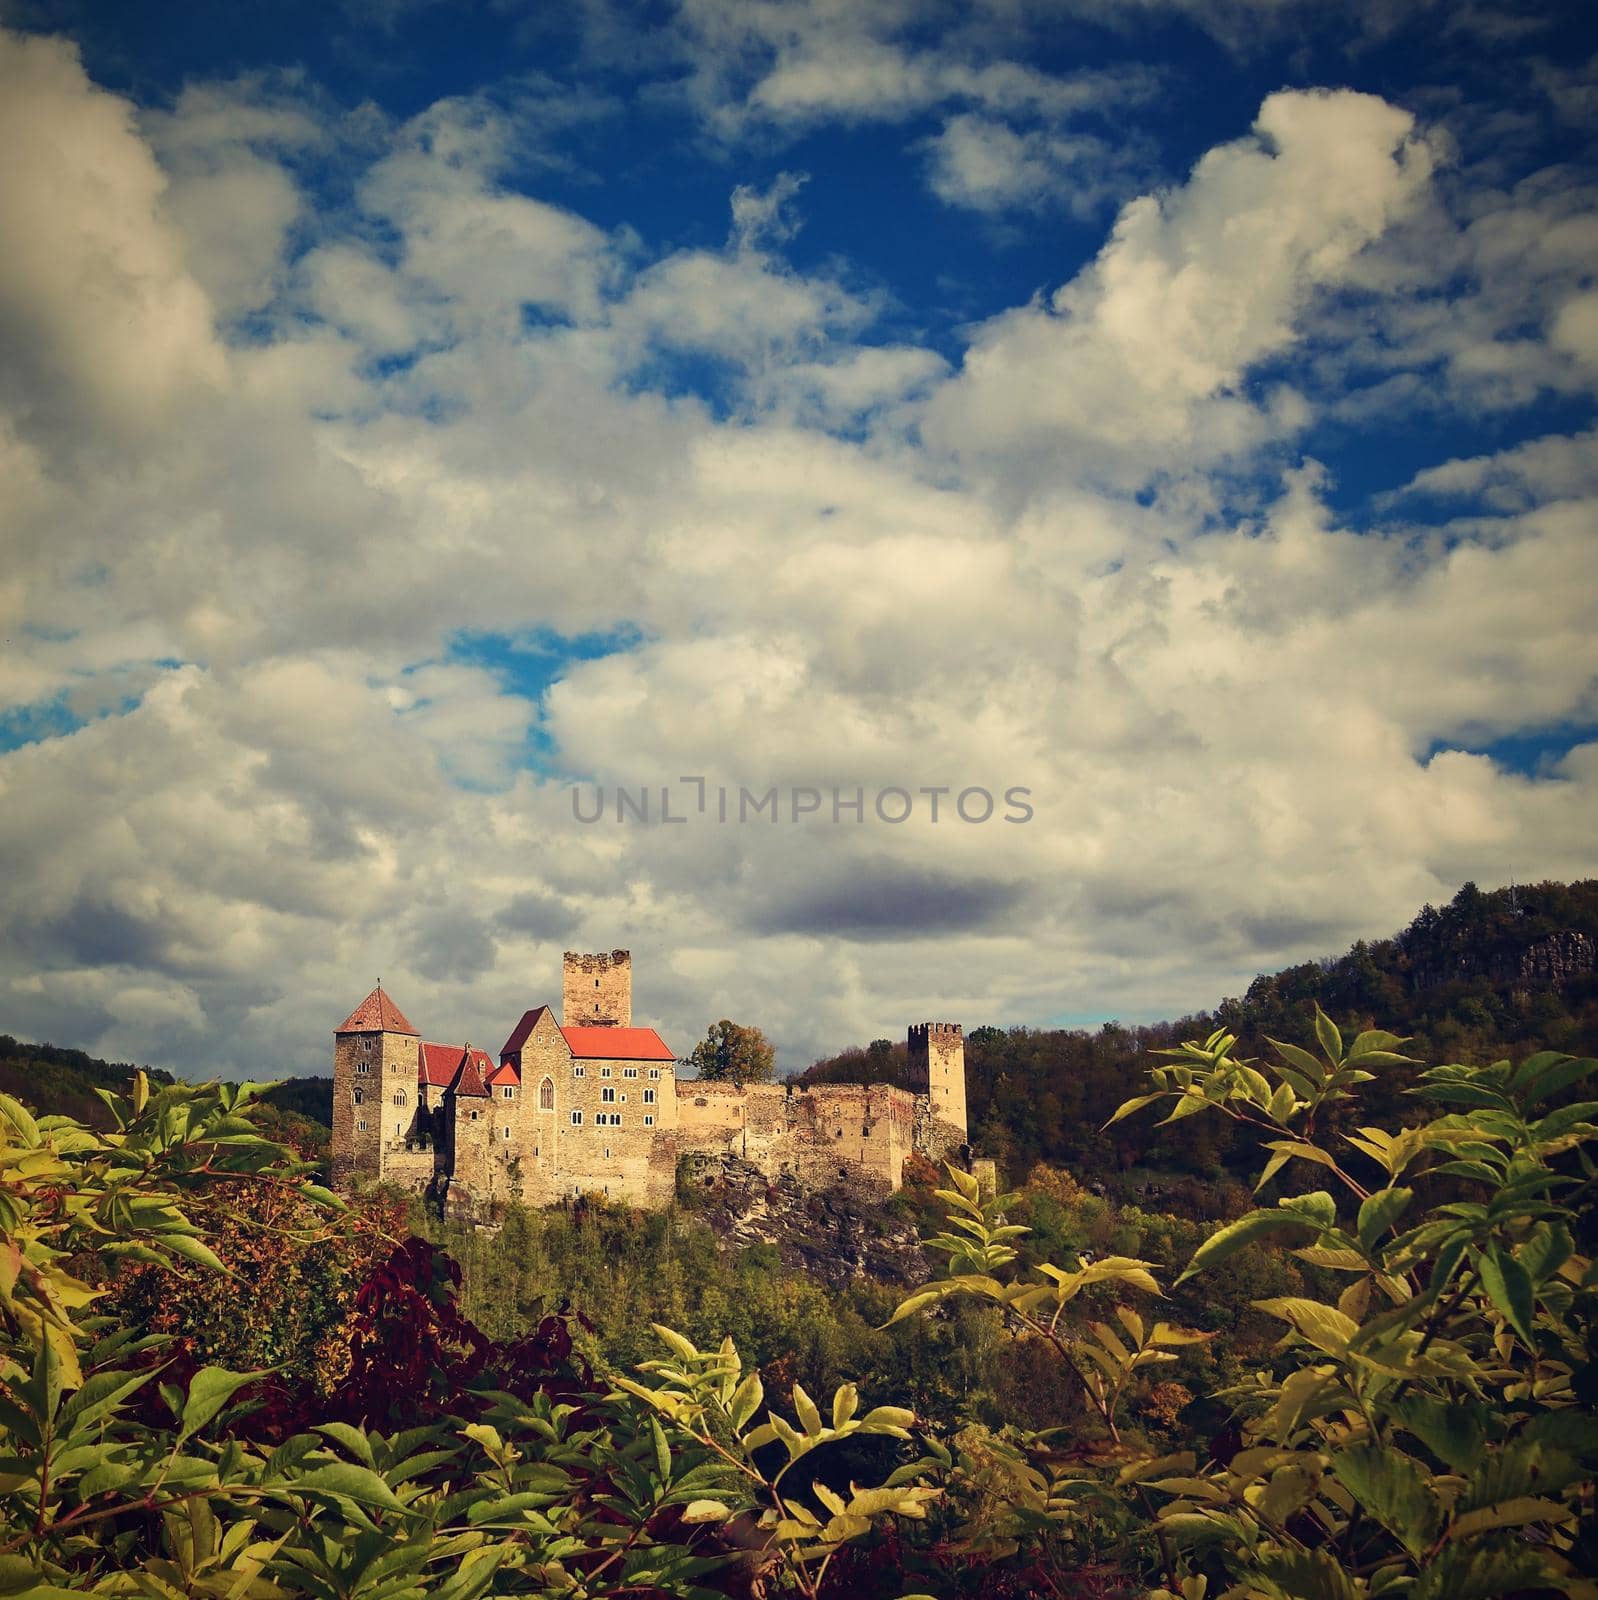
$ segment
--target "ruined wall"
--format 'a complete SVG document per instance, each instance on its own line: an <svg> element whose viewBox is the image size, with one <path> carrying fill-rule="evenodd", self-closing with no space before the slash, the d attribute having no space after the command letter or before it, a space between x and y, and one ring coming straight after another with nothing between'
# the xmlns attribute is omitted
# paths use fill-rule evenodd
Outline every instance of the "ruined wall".
<svg viewBox="0 0 1598 1600"><path fill-rule="evenodd" d="M911 1148L915 1097L905 1090L885 1085L822 1085L797 1095L793 1150L795 1169L802 1182L818 1187L846 1181L862 1182L874 1187L896 1189L901 1185L904 1158Z"/></svg>
<svg viewBox="0 0 1598 1600"><path fill-rule="evenodd" d="M416 1195L425 1195L433 1183L437 1170L437 1158L432 1148L407 1148L401 1147L384 1152L384 1180Z"/></svg>
<svg viewBox="0 0 1598 1600"><path fill-rule="evenodd" d="M731 1156L749 1162L774 1181L789 1175L809 1187L825 1187L849 1179L894 1189L900 1185L904 1158L911 1148L915 1097L904 1090L883 1085L829 1085L801 1089L789 1084L738 1086L688 1080L679 1086L678 1151L700 1162Z"/></svg>
<svg viewBox="0 0 1598 1600"><path fill-rule="evenodd" d="M618 949L608 953L586 954L567 952L563 955L563 996L561 1021L568 1026L597 1025L632 1026L630 951Z"/></svg>

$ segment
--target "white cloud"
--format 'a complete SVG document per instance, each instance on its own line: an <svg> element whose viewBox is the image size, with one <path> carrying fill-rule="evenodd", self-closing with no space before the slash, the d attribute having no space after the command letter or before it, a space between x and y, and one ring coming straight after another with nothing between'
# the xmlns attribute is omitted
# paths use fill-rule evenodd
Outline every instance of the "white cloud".
<svg viewBox="0 0 1598 1600"><path fill-rule="evenodd" d="M199 1069L312 1070L326 1065L329 1030L377 975L435 1036L484 1038L555 987L561 946L634 946L640 1011L684 1048L714 1014L758 1020L783 1042L785 1065L932 1013L1013 1022L1065 1010L1174 1010L1210 999L1267 965L1390 927L1458 882L1587 871L1598 754L1581 750L1535 781L1463 750L1527 722L1590 718L1595 663L1584 606L1595 493L1573 438L1422 471L1410 491L1485 494L1497 516L1355 534L1329 509L1326 476L1304 463L1243 518L1216 464L1276 474L1271 445L1312 420L1311 399L1255 375L1315 333L1333 344L1317 296L1353 284L1398 317L1431 318L1457 256L1382 248L1398 229L1434 230L1501 278L1532 260L1551 287L1523 338L1541 364L1576 368L1586 316L1569 275L1585 237L1566 190L1518 196L1519 220L1425 208L1429 161L1406 113L1357 94L1272 95L1252 137L1214 149L1183 184L1126 206L1098 258L1049 298L981 325L959 370L887 319L887 293L785 261L795 181L737 183L728 247L657 251L539 196L514 108L474 99L358 135L284 89L192 90L150 127L171 185L125 103L92 87L65 46L9 40L3 48L47 177L12 183L0 205L52 253L0 262L0 306L29 337L0 356L0 470L6 477L0 693L15 707L66 697L89 725L0 755L0 995L12 1030ZM1030 786L1032 824L590 828L573 821L561 774L653 787L692 772L732 784ZM1007 74L991 46L918 57L880 13L882 53L861 55L904 105L966 100L968 120L1064 116L1061 82ZM538 707L497 671L450 655L457 633L636 630L637 643L568 667ZM826 40L786 34L783 7L715 23L766 30L749 81L795 120L865 89L803 78ZM328 207L295 180L297 150L345 162L353 200ZM727 370L720 415L672 374L696 360ZM259 306L256 335L223 350L210 319ZM972 198L1013 182L999 166L967 178ZM529 733L543 738L551 778L522 764ZM857 13L806 11L845 39Z"/></svg>
<svg viewBox="0 0 1598 1600"><path fill-rule="evenodd" d="M1157 470L1241 453L1294 424L1290 398L1262 407L1239 392L1247 369L1293 342L1295 321L1314 291L1343 277L1356 255L1413 202L1426 184L1431 164L1407 114L1369 96L1342 92L1272 95L1262 106L1253 137L1209 151L1183 188L1129 203L1094 265L1048 301L998 316L977 332L960 377L930 402L928 439L964 460L1045 456L1068 475L1090 467L1113 481L1138 481Z"/></svg>
<svg viewBox="0 0 1598 1600"><path fill-rule="evenodd" d="M226 384L226 360L212 333L210 302L186 266L181 237L160 212L167 180L132 126L131 107L89 83L73 46L59 39L23 37L0 31L0 143L7 152L0 184L0 232L8 242L0 257L0 323L9 352L0 400L29 429L71 426L82 414L122 437L144 434L172 418L175 406Z"/></svg>
<svg viewBox="0 0 1598 1600"><path fill-rule="evenodd" d="M967 112L950 118L928 144L930 189L945 203L994 214L1014 209L1061 209L1086 220L1099 212L1108 200L1125 190L1137 160L1131 143L1043 128L1017 129L987 116Z"/></svg>

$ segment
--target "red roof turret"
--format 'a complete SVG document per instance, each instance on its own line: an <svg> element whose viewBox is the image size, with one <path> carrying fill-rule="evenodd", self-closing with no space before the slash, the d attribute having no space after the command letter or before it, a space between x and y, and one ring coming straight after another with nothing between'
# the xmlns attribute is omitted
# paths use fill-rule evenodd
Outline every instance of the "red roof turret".
<svg viewBox="0 0 1598 1600"><path fill-rule="evenodd" d="M337 1034L378 1031L416 1036L418 1032L385 993L380 983L335 1031Z"/></svg>
<svg viewBox="0 0 1598 1600"><path fill-rule="evenodd" d="M464 1046L459 1065L449 1089L458 1097L463 1096L489 1097L478 1061L483 1052L474 1052L468 1044Z"/></svg>

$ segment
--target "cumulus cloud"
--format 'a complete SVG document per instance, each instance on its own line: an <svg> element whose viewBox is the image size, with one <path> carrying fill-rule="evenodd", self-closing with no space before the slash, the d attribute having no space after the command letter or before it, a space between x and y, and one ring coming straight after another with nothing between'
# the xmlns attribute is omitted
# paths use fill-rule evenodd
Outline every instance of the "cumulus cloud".
<svg viewBox="0 0 1598 1600"><path fill-rule="evenodd" d="M168 180L133 128L132 107L89 82L75 49L65 40L0 33L0 137L8 154L0 184L0 228L8 243L0 258L0 327L8 356L0 396L16 425L28 431L69 428L82 416L120 437L141 435L171 418L175 407L196 393L219 390L226 382L226 360L213 334L211 303L187 267L181 236L161 210Z"/></svg>
<svg viewBox="0 0 1598 1600"><path fill-rule="evenodd" d="M0 755L0 1004L13 1030L191 1068L263 1072L324 1068L330 1029L378 976L432 1036L482 1040L557 989L560 948L633 946L639 1013L685 1050L713 1015L760 1021L790 1065L927 1015L1037 1022L1063 1011L1166 1012L1206 1001L1258 968L1389 928L1460 881L1586 872L1598 750L1579 748L1533 779L1480 752L1506 731L1591 718L1597 663L1583 606L1596 496L1581 438L1562 436L1428 468L1356 533L1323 470L1280 449L1326 409L1310 359L1366 359L1336 300L1356 294L1412 333L1392 379L1436 369L1425 329L1445 319L1459 250L1494 283L1534 261L1548 289L1519 337L1546 371L1586 371L1588 291L1569 275L1584 236L1567 184L1494 191L1471 218L1437 201L1429 147L1408 112L1356 93L1272 94L1248 137L1217 145L1182 182L1126 204L1098 256L1037 300L977 324L951 360L840 261L805 272L789 261L798 177L727 178L732 223L725 247L652 245L542 194L521 132L550 97L448 100L403 123L349 123L292 82L197 86L145 116L89 82L68 45L6 37L0 103L38 170L6 176L0 218L25 247L0 262L0 470L6 478L0 698L68 724ZM920 50L875 8L857 74L829 83L816 66L859 41L856 11L697 7L694 27L746 30L738 114L798 121L914 105L1015 158L964 164L965 204L1059 188L1064 147L1004 144L1003 130L1054 127L1105 85L1008 71L989 41ZM1031 790L1030 822L800 823L583 824L572 815L569 784L669 788L688 774L735 787ZM548 687L462 640L529 635L609 640L570 654ZM342 173L332 202L302 181L307 151ZM1412 520L1423 497L1468 495L1450 522ZM1426 233L1449 244L1425 276ZM1229 473L1253 482L1238 511Z"/></svg>
<svg viewBox="0 0 1598 1600"><path fill-rule="evenodd" d="M930 189L945 203L995 215L1014 209L1062 209L1082 219L1092 218L1112 197L1124 192L1139 164L1135 141L1111 142L1105 138L1046 127L1017 130L1004 122L979 114L963 113L950 118L927 144Z"/></svg>
<svg viewBox="0 0 1598 1600"><path fill-rule="evenodd" d="M1182 189L1129 203L1093 267L1043 302L999 316L978 331L959 377L929 404L927 438L963 459L1045 454L1071 471L1093 468L1134 484L1161 467L1240 454L1302 420L1289 395L1261 405L1238 391L1245 372L1294 340L1295 321L1314 290L1339 281L1358 254L1418 197L1431 170L1426 146L1412 137L1413 118L1373 97L1347 92L1272 95L1262 106L1252 137L1207 153Z"/></svg>

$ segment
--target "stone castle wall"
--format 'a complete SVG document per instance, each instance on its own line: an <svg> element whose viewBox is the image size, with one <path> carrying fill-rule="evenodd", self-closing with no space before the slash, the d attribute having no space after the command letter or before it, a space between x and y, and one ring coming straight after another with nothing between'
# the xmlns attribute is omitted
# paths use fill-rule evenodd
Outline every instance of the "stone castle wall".
<svg viewBox="0 0 1598 1600"><path fill-rule="evenodd" d="M852 1176L893 1190L901 1184L904 1159L912 1147L917 1097L905 1090L883 1085L824 1085L807 1088L789 1084L739 1086L686 1081L679 1085L678 1154L709 1158L734 1157L749 1162L772 1180L788 1175L817 1188Z"/></svg>

